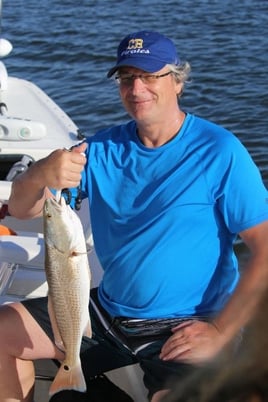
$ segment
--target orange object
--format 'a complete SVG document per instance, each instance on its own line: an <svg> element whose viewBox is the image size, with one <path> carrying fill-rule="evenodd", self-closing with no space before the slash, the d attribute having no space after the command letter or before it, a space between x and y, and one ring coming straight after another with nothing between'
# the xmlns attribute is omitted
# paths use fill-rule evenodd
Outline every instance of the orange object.
<svg viewBox="0 0 268 402"><path fill-rule="evenodd" d="M7 227L3 225L0 225L0 236L3 235L16 235L17 233L10 228Z"/></svg>

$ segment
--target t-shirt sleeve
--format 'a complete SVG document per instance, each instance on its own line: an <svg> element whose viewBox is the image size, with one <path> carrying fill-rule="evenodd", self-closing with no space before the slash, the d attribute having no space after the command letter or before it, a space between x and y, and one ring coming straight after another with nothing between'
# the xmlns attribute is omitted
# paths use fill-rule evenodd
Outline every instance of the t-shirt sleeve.
<svg viewBox="0 0 268 402"><path fill-rule="evenodd" d="M218 165L218 186L216 194L217 204L223 216L228 229L233 233L238 233L256 225L268 219L268 193L262 179L261 173L246 149L235 137L224 148L221 153L220 162Z"/></svg>

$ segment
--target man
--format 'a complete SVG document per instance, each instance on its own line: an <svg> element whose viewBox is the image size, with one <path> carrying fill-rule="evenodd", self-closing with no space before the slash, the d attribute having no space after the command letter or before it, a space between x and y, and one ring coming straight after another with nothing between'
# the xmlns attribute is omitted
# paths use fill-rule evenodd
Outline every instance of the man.
<svg viewBox="0 0 268 402"><path fill-rule="evenodd" d="M180 61L172 41L158 33L143 31L128 35L119 45L116 65L108 73L108 77L116 76L123 105L133 120L126 124L101 131L69 152L58 150L33 165L14 182L9 207L11 214L23 219L41 215L45 197L51 197L50 189L76 188L81 182L82 194L89 199L95 248L104 270L104 275L92 308L94 339L84 339L82 359L87 377L104 371L138 361L145 374L144 382L149 391L149 400L157 402L168 388L168 379L180 380L200 364L214 358L245 325L256 310L261 295L267 286L268 268L267 238L268 232L268 197L259 172L245 149L231 133L220 127L181 110L178 101L189 73L189 65ZM62 359L63 355L54 344L46 309L46 301L39 300L4 307L0 314L0 377L1 401L31 401L34 378L32 360L39 358ZM238 233L250 250L251 256L240 280L233 250L233 243ZM96 307L111 327L114 334L107 333L96 318Z"/></svg>

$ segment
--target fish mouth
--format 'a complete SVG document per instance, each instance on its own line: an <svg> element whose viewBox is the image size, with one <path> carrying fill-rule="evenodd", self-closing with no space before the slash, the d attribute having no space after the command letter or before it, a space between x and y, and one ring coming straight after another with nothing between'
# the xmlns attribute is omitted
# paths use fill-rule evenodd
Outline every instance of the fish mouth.
<svg viewBox="0 0 268 402"><path fill-rule="evenodd" d="M45 200L45 204L49 205L49 204L58 209L60 209L62 207L66 206L66 202L64 197L61 196L58 202L56 199L57 198L48 198Z"/></svg>
<svg viewBox="0 0 268 402"><path fill-rule="evenodd" d="M61 212L65 209L67 205L65 200L64 197L60 197L60 200L58 201L54 198L48 198L45 200L44 207L45 214L48 218L51 215L51 211L54 210L59 213Z"/></svg>

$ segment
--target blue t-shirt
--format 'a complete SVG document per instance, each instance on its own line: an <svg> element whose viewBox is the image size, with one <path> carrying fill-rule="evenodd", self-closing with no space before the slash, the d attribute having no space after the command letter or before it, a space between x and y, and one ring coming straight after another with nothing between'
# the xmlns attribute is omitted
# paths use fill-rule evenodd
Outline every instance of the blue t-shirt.
<svg viewBox="0 0 268 402"><path fill-rule="evenodd" d="M233 251L233 244L237 233L268 219L268 195L258 170L247 151L233 134L221 127L195 116L188 114L181 129L175 138L158 148L147 148L140 141L136 133L136 124L133 120L127 124L100 131L88 139L87 164L83 173L82 186L83 196L89 197L91 219L94 241L97 254L104 270L104 276L99 288L99 295L102 306L112 315L142 318L171 317L190 315L211 315L222 309L239 280L237 261Z"/></svg>

